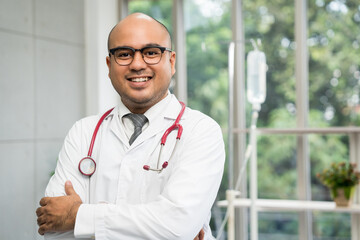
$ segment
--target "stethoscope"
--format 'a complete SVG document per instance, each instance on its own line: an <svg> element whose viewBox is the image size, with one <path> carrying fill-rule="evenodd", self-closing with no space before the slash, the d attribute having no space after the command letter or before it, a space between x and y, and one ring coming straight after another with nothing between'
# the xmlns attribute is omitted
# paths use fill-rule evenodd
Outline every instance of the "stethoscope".
<svg viewBox="0 0 360 240"><path fill-rule="evenodd" d="M160 146L161 144L156 168L152 168L148 165L144 165L143 168L144 170L149 171L149 170L159 172L159 173L168 166L168 163L172 157L175 151L182 134L183 128L181 124L179 123L182 116L185 110L185 104L182 102L180 102L181 106L181 109L175 121L164 133L161 139ZM95 173L96 167L96 162L92 157L92 153L97 134L101 124L104 120L111 112L115 108L112 108L103 114L99 120L97 124L93 133L88 152L87 156L81 159L78 166L80 173L86 176L91 176ZM168 161L164 161L160 168L159 168L163 147L165 146L166 140L169 134L177 128L177 140L171 155Z"/></svg>

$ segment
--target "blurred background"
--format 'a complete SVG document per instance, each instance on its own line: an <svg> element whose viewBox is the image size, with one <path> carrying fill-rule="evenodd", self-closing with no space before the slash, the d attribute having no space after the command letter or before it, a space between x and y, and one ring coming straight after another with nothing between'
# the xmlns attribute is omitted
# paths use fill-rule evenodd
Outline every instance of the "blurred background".
<svg viewBox="0 0 360 240"><path fill-rule="evenodd" d="M250 124L251 105L246 101L245 80L246 56L253 48L249 39L260 39L259 49L265 53L268 67L266 101L262 104L257 126L263 129L296 129L313 128L326 129L319 133L305 135L272 133L259 135L257 141L257 153L258 197L264 199L300 199L320 201L330 201L329 192L314 175L331 162L347 161L351 158L360 161L360 155L351 152L350 147L354 140L360 146L359 128L360 118L360 6L359 0L278 0L274 1L256 0L78 0L0 0L0 150L2 157L0 161L0 240L43 239L37 233L35 210L57 161L57 156L67 132L75 121L88 115L100 113L116 104L117 98L108 78L105 58L107 54L106 42L109 31L120 19L132 12L143 12L163 22L171 31L178 58L173 91L192 108L208 114L221 125L227 147L230 139L234 147L233 160L227 162L218 200L225 199L225 190L233 186L244 159L245 146L248 141L246 130ZM314 239L342 240L359 239L360 220L350 213L326 212L309 212L304 215L295 212L271 211L258 213L258 227L259 239L271 240ZM236 239L249 239L249 211L245 208L237 212ZM228 61L228 50L230 42L236 42L234 84L229 86ZM213 209L212 228L216 234L226 210L215 205ZM247 198L249 181L244 181L241 196ZM353 131L331 131L339 127L352 127ZM235 94L229 100L229 89ZM227 239L226 232L221 239ZM229 107L231 100L235 105ZM233 124L229 127L230 117Z"/></svg>

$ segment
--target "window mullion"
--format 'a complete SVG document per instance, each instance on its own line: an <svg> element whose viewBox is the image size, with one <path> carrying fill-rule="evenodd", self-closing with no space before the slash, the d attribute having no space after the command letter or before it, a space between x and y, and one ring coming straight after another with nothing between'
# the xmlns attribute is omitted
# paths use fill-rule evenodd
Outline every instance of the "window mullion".
<svg viewBox="0 0 360 240"><path fill-rule="evenodd" d="M176 81L174 91L178 99L182 101L187 102L187 73L186 68L187 70L186 57L186 35L184 25L184 4L183 0L173 0L173 36L174 46L176 53L176 68L175 77Z"/></svg>
<svg viewBox="0 0 360 240"><path fill-rule="evenodd" d="M307 37L307 1L301 0L295 0L295 38L296 44L295 63L296 94L297 124L297 128L301 128L308 127L309 100L308 95L309 88L308 69L308 60ZM311 200L310 162L309 157L309 148L307 135L299 135L297 138L297 167L298 179L297 183L298 197L301 200ZM299 214L299 239L312 240L312 216L310 210Z"/></svg>

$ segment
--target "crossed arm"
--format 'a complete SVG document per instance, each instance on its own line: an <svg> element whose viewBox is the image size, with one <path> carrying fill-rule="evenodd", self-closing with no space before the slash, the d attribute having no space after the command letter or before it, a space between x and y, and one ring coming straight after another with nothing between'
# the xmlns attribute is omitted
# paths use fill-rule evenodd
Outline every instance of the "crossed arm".
<svg viewBox="0 0 360 240"><path fill-rule="evenodd" d="M41 236L48 232L59 232L70 231L74 229L75 225L76 215L79 208L82 203L80 196L74 190L71 182L67 181L65 184L65 188L66 196L56 197L45 197L40 200L40 207L36 211L37 217L37 222L39 227L38 231ZM205 230L201 229L197 236L195 236L194 240L204 240L204 231Z"/></svg>
<svg viewBox="0 0 360 240"><path fill-rule="evenodd" d="M80 182L72 178L76 167L68 156L73 156L78 150L79 141L76 136L81 134L75 132L75 137L70 132L69 143L65 143L65 149L59 157L58 167L55 175L56 181L50 181L51 188L56 193L47 195L61 197L46 197L41 199L40 206L36 212L38 217L39 233L42 235L49 232L66 232L74 229L76 218L92 211L101 215L96 215L95 224L107 222L107 228L102 227L101 233L107 232L121 236L132 234L137 237L145 235L166 239L184 238L189 239L196 235L194 239L204 239L204 231L197 232L202 226L201 220L207 215L212 199L216 195L218 183L221 178L224 157L223 144L219 140L221 136L220 130L213 132L199 124L200 133L196 134L193 130L191 135L200 135L192 141L186 143L192 146L186 151L182 152L182 163L172 174L169 184L156 201L143 205L132 205L125 202L119 205L107 204L82 204L81 198L84 194L79 186ZM60 186L67 179L72 179L76 192L70 182L65 182L65 190ZM172 214L178 214L182 217L172 218ZM194 160L194 156L204 156ZM60 194L65 192L64 196Z"/></svg>

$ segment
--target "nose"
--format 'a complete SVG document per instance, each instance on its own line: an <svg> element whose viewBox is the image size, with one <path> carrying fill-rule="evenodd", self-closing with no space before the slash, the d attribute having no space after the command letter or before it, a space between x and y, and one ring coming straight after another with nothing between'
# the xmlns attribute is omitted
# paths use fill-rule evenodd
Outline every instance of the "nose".
<svg viewBox="0 0 360 240"><path fill-rule="evenodd" d="M133 60L129 66L131 69L135 70L139 71L137 70L145 69L147 65L144 60L142 56L142 53L139 51L135 51L134 55Z"/></svg>

